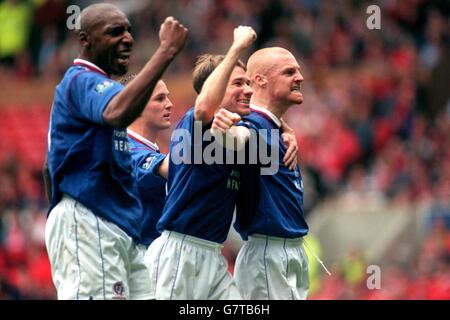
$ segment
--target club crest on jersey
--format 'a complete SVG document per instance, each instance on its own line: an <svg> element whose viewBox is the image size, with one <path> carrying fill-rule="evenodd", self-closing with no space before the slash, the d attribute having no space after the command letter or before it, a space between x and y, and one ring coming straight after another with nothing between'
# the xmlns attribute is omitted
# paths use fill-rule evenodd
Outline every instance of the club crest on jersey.
<svg viewBox="0 0 450 320"><path fill-rule="evenodd" d="M119 281L119 282L114 283L113 288L114 299L125 299L124 292L125 294L125 290L123 282Z"/></svg>
<svg viewBox="0 0 450 320"><path fill-rule="evenodd" d="M146 170L150 169L153 162L155 158L154 156L149 156L151 157L146 158L146 161L142 166L143 169Z"/></svg>
<svg viewBox="0 0 450 320"><path fill-rule="evenodd" d="M113 86L113 82L106 80L96 86L95 91L100 94L102 94L109 88Z"/></svg>

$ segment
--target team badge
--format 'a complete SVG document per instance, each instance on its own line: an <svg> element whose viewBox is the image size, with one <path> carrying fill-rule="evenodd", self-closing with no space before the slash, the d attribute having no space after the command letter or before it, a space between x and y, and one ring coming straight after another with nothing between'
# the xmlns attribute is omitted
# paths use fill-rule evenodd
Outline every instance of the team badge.
<svg viewBox="0 0 450 320"><path fill-rule="evenodd" d="M150 169L153 161L154 161L155 157L153 156L151 156L147 158L145 163L142 166L143 169L146 170Z"/></svg>
<svg viewBox="0 0 450 320"><path fill-rule="evenodd" d="M119 281L121 282L117 282L113 285L113 289L114 299L125 299L124 292L125 294L125 288L123 282Z"/></svg>
<svg viewBox="0 0 450 320"><path fill-rule="evenodd" d="M109 88L113 86L113 82L106 80L96 86L95 91L100 94L102 94Z"/></svg>

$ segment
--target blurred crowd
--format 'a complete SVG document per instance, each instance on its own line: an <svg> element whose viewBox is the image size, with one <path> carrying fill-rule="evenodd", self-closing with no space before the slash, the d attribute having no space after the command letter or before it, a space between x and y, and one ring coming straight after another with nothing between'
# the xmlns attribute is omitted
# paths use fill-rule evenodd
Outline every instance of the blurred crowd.
<svg viewBox="0 0 450 320"><path fill-rule="evenodd" d="M0 169L0 299L55 299L55 293L50 272L50 267L44 242L44 234L46 219L46 210L48 206L45 196L40 172L33 169L26 163L14 157L10 157L2 162Z"/></svg>
<svg viewBox="0 0 450 320"><path fill-rule="evenodd" d="M320 300L352 300L356 299L367 300L450 300L450 234L443 219L436 219L428 233L419 251L414 257L412 263L405 266L394 259L384 266L374 271L379 266L369 264L366 260L363 252L355 250L349 253L331 269L332 276L319 276L320 270L312 274L312 279L314 284L311 288L309 299ZM450 210L450 204L448 203L447 210ZM375 281L377 274L380 278Z"/></svg>
<svg viewBox="0 0 450 320"><path fill-rule="evenodd" d="M304 105L290 109L285 117L296 132L300 148L299 156L305 181L305 204L308 215L326 197L346 197L352 205L362 205L367 197L400 204L427 204L430 211L438 211L442 221L435 229L430 228L412 271L394 264L383 276L382 290L367 291L361 272L363 262L358 255L348 257L333 277L324 278L312 298L353 299L449 298L450 209L450 4L448 0L357 1L271 0L250 1L245 0L162 0L142 1L117 1L129 15L135 41L133 64L135 70L142 66L157 46L159 26L166 16L173 15L190 29L188 45L167 72L176 76L190 74L196 55L205 52L222 53L229 44L232 30L237 25L252 25L259 35L254 49L267 46L283 46L294 52L299 60L305 80L302 90L305 97ZM42 240L46 207L39 173L27 166L26 162L12 158L0 165L0 298L50 298L53 294ZM37 0L0 0L0 75L23 80L32 79L60 78L77 53L77 41L66 25L66 9L71 3L85 7L91 1ZM366 22L370 14L365 11L373 3L380 7L381 29L368 30ZM185 110L190 106L186 104L176 107ZM425 265L422 260L434 262Z"/></svg>

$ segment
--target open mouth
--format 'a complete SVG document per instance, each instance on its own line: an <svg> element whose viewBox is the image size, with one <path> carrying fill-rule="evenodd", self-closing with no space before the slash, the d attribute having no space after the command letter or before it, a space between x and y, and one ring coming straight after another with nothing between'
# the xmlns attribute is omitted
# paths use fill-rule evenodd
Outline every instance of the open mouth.
<svg viewBox="0 0 450 320"><path fill-rule="evenodd" d="M239 99L238 102L242 104L249 105L250 104L250 100L248 99Z"/></svg>
<svg viewBox="0 0 450 320"><path fill-rule="evenodd" d="M300 85L295 85L291 87L291 92L296 92L301 93L300 89Z"/></svg>
<svg viewBox="0 0 450 320"><path fill-rule="evenodd" d="M130 61L131 52L127 51L123 52L121 52L117 55L117 59L119 63L124 65L128 65Z"/></svg>

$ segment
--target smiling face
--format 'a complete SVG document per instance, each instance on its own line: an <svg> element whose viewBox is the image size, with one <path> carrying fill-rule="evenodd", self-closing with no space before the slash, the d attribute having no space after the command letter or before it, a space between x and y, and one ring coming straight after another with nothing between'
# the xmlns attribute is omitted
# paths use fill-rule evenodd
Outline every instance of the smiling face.
<svg viewBox="0 0 450 320"><path fill-rule="evenodd" d="M86 27L78 34L82 44L82 58L86 58L101 68L107 73L111 75L123 75L127 73L134 40L131 34L131 27L129 22L124 13L113 7L109 7L100 14L97 12L89 12L85 20Z"/></svg>
<svg viewBox="0 0 450 320"><path fill-rule="evenodd" d="M224 97L222 101L221 106L232 112L234 112L242 116L249 115L250 113L250 99L254 91L250 87L250 80L247 75L245 70L237 65L231 74Z"/></svg>
<svg viewBox="0 0 450 320"><path fill-rule="evenodd" d="M151 96L141 116L143 119L147 127L153 131L157 131L166 129L171 126L170 118L173 105L169 98L169 94L170 94L164 81L160 80L155 87Z"/></svg>

